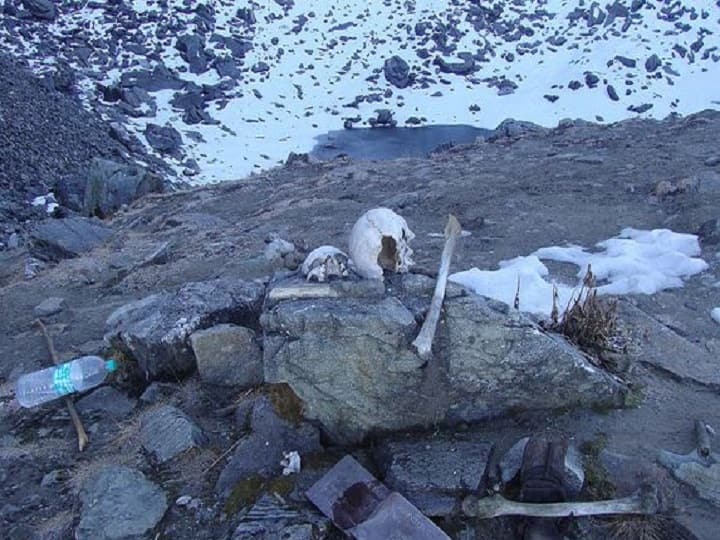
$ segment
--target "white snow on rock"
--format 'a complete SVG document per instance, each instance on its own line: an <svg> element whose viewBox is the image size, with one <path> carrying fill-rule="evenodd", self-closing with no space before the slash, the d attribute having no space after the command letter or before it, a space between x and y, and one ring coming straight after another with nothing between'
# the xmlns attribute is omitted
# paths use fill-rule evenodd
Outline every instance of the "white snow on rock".
<svg viewBox="0 0 720 540"><path fill-rule="evenodd" d="M146 123L170 124L183 133L185 157L195 159L202 170L193 180L201 183L239 178L283 162L290 152L308 152L320 134L343 127L343 119L360 115L364 126L377 108L390 109L401 127L412 116L430 124L467 124L492 129L508 116L552 127L565 117L612 122L639 115L662 118L673 112L684 114L718 106L720 8L713 2L647 0L643 2L587 2L548 0L483 3L446 0L414 0L310 2L282 0L245 4L255 22L242 21L236 1L214 0L203 2L133 0L116 9L101 2L63 2L54 23L5 16L9 23L0 26L0 47L27 60L38 73L52 70L61 59L79 71L77 86L84 103L109 117L110 104L100 101L96 83L113 84L127 71L165 66L185 83L200 85L226 84L221 97L209 98L205 110L216 123L184 124L182 111L170 105L175 90L150 91L158 110L154 116L127 117L126 121L143 142ZM187 34L201 35L209 69L194 74L175 46ZM384 63L396 54L408 65L412 80L402 89L385 77ZM215 70L212 58L232 58L224 37L252 45L233 59L238 76ZM45 54L41 42L49 32L58 56ZM191 130L203 138L191 143L186 135ZM164 156L182 172L181 160ZM148 114L146 103L135 110ZM138 45L155 54L143 54Z"/></svg>
<svg viewBox="0 0 720 540"><path fill-rule="evenodd" d="M478 294L513 305L519 278L520 284L520 311L548 316L552 309L552 289L554 283L558 290L558 303L561 310L577 295L589 264L598 282L597 293L614 295L633 294L652 294L664 289L683 287L683 280L707 269L708 263L697 257L701 252L697 236L660 229L649 231L626 228L616 237L600 242L596 246L603 251L591 252L579 246L560 247L556 246L542 248L527 256L501 262L498 270L490 271L475 268L450 275L450 280L466 287ZM555 281L541 259L571 263L578 266L578 285L569 285Z"/></svg>
<svg viewBox="0 0 720 540"><path fill-rule="evenodd" d="M711 310L711 316L713 320L719 324L720 324L720 307L718 307Z"/></svg>

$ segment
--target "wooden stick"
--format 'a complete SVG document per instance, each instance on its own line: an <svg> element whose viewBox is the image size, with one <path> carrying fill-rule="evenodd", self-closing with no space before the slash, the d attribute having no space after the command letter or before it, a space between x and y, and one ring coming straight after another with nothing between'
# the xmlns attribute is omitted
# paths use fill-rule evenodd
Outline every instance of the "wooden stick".
<svg viewBox="0 0 720 540"><path fill-rule="evenodd" d="M462 508L465 515L484 519L508 515L513 515L533 517L572 517L617 514L656 514L659 510L659 503L656 492L651 488L640 490L631 496L623 498L599 501L583 502L548 503L527 503L512 501L498 495L478 499L472 496L467 497L462 504Z"/></svg>
<svg viewBox="0 0 720 540"><path fill-rule="evenodd" d="M65 396L64 400L69 412L70 416L78 437L78 448L81 453L89 443L89 439L72 400L69 396ZM60 363L53 342L52 338L49 334L45 325L40 319L36 319L35 322L40 328L46 340L48 349L52 360L55 365L59 365Z"/></svg>
<svg viewBox="0 0 720 540"><path fill-rule="evenodd" d="M452 256L458 240L461 234L461 227L454 215L450 214L445 230L445 236L446 240L441 257L441 262L436 284L430 308L424 322L418 335L412 344L420 357L425 360L429 358L431 354L432 343L436 330L440 315L441 309L445 294L446 287Z"/></svg>

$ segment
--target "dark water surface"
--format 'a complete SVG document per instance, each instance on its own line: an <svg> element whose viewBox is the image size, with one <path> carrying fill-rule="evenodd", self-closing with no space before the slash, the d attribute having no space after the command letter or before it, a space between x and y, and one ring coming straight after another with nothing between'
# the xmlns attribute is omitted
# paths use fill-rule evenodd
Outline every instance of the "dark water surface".
<svg viewBox="0 0 720 540"><path fill-rule="evenodd" d="M439 146L445 144L465 144L474 142L477 137L486 137L493 131L466 125L434 125L419 127L356 128L334 131L316 137L317 142L310 154L318 160L329 160L343 154L355 160L386 160L404 157L424 157Z"/></svg>

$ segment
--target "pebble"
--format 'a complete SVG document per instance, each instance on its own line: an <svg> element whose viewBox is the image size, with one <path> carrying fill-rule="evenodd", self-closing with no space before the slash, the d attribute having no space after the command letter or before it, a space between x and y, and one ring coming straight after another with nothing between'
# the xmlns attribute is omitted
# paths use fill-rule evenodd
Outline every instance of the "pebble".
<svg viewBox="0 0 720 540"><path fill-rule="evenodd" d="M66 303L64 299L59 297L51 297L46 299L34 308L33 312L36 317L48 317L61 312L66 308Z"/></svg>

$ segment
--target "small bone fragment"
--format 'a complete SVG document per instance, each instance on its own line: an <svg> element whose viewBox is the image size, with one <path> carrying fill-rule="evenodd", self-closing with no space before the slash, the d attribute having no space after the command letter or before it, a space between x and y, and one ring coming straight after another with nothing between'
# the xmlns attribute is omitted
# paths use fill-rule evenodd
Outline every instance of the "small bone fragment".
<svg viewBox="0 0 720 540"><path fill-rule="evenodd" d="M324 282L333 277L338 277L340 278L348 276L348 256L336 247L328 245L323 245L313 250L306 258L302 265L302 272L308 281Z"/></svg>
<svg viewBox="0 0 720 540"><path fill-rule="evenodd" d="M707 459L710 455L712 450L710 437L710 433L707 425L703 421L698 419L695 423L695 429L697 440L697 451L700 456Z"/></svg>
<svg viewBox="0 0 720 540"><path fill-rule="evenodd" d="M413 346L421 358L426 360L430 357L431 351L432 343L436 330L444 297L451 260L459 237L461 232L461 226L455 217L451 214L448 220L445 231L446 242L441 257L441 262L435 289L429 310L425 320L417 337L413 342Z"/></svg>
<svg viewBox="0 0 720 540"><path fill-rule="evenodd" d="M628 497L601 501L553 503L525 503L508 500L500 495L480 498L469 496L462 502L462 508L465 515L485 519L508 515L513 515L533 517L572 517L619 514L654 514L659 511L660 506L656 490L651 487L646 487Z"/></svg>

